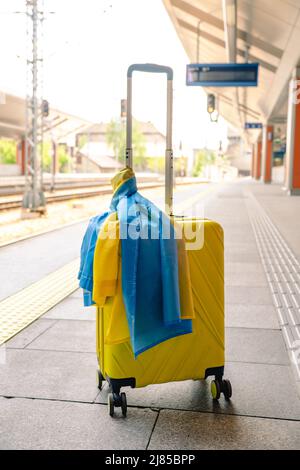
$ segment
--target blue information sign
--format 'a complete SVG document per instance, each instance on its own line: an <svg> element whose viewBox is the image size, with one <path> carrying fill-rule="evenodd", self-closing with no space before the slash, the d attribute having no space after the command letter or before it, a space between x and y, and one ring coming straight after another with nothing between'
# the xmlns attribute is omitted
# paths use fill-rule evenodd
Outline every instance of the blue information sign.
<svg viewBox="0 0 300 470"><path fill-rule="evenodd" d="M191 86L219 86L223 87L234 86L234 87L257 86L258 80L258 63L246 63L202 64L195 64L188 64L186 72L186 85Z"/></svg>
<svg viewBox="0 0 300 470"><path fill-rule="evenodd" d="M247 129L261 129L262 127L262 123L256 122L246 122L244 128Z"/></svg>

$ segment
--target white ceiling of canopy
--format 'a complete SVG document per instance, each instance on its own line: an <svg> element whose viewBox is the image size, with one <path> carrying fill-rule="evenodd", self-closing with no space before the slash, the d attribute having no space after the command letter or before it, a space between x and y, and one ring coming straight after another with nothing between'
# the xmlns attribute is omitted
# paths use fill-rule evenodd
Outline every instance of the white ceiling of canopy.
<svg viewBox="0 0 300 470"><path fill-rule="evenodd" d="M228 87L209 89L219 96L219 110L222 116L236 127L242 129L246 121L265 121L269 119L280 122L285 121L287 109L287 83L295 66L298 62L300 57L300 0L237 0L237 62L245 62L245 54L248 49L248 61L260 63L258 87L238 88L239 114L235 105L234 89ZM198 25L200 30L199 55L199 62L210 63L227 61L223 19L222 0L163 0L172 22L191 62L198 62L197 49ZM258 131L248 131L248 141L254 141L258 135Z"/></svg>

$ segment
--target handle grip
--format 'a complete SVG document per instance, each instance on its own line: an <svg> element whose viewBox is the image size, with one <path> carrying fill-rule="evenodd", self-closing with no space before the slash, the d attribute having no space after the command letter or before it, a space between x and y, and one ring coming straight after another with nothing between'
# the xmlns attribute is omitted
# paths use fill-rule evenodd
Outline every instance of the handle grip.
<svg viewBox="0 0 300 470"><path fill-rule="evenodd" d="M171 67L154 64L148 63L145 64L132 64L128 69L127 73L127 77L131 78L132 76L133 71L147 72L152 73L166 73L167 75L167 79L169 80L173 80L173 71Z"/></svg>
<svg viewBox="0 0 300 470"><path fill-rule="evenodd" d="M165 166L165 201L166 211L172 216L173 200L173 161L172 138L172 115L173 93L173 71L170 67L153 64L133 64L128 68L127 75L127 108L126 131L126 166L132 167L132 75L134 71L154 73L165 73L167 76L167 114L166 137Z"/></svg>

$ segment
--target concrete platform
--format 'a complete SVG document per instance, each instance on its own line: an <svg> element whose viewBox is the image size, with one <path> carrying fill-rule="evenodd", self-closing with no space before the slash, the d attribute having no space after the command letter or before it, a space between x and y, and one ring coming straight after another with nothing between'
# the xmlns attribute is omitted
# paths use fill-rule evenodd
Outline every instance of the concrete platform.
<svg viewBox="0 0 300 470"><path fill-rule="evenodd" d="M253 305L233 304L228 304L226 307L226 312L225 323L227 327L244 328L254 328L256 329L261 328L270 330L275 329L280 329L278 319L276 314L272 305L256 305L253 309Z"/></svg>
<svg viewBox="0 0 300 470"><path fill-rule="evenodd" d="M91 353L64 352L23 349L8 349L6 356L6 364L0 366L0 396L17 397L40 398L51 400L59 400L83 402L93 402L98 394L95 372L97 365L95 354Z"/></svg>
<svg viewBox="0 0 300 470"><path fill-rule="evenodd" d="M77 403L75 402L21 399L17 398L11 399L0 398L1 423L0 436L1 449L25 449L42 450L47 449L52 450L64 448L69 450L86 449L110 449L114 450L135 449L145 449L150 438L155 421L157 417L157 412L147 409L131 409L126 420L122 417L113 419L108 416L107 406Z"/></svg>
<svg viewBox="0 0 300 470"><path fill-rule="evenodd" d="M148 450L168 449L201 450L242 450L247 449L252 450L299 449L300 433L300 423L293 421L283 421L254 418L249 418L241 416L221 416L213 414L186 412L182 412L179 414L174 411L163 410L160 414L153 433Z"/></svg>
<svg viewBox="0 0 300 470"><path fill-rule="evenodd" d="M190 381L157 385L152 385L142 389L128 389L127 393L128 403L133 406L146 406L160 409L193 410L225 414L232 414L283 419L300 419L300 406L297 387L293 380L292 372L288 366L274 366L262 364L240 363L226 362L225 377L230 378L234 392L231 402L221 398L217 403L211 399L210 386L210 380L204 381ZM103 404L107 402L108 387L104 387L95 401Z"/></svg>
<svg viewBox="0 0 300 470"><path fill-rule="evenodd" d="M252 192L276 224L300 260L299 222L295 214L299 214L300 199L293 199L290 207L278 187L241 183L221 186L205 200L205 216L221 221L225 229L226 323L226 358L225 377L230 378L233 388L232 401L226 401L222 396L218 403L211 400L209 381L191 381L149 386L143 389L126 389L129 408L127 419L122 418L119 412L113 420L107 414L107 385L100 393L96 386L95 317L94 308L82 308L82 295L79 289L16 336L6 344L6 364L0 364L0 448L11 449L300 449L300 383L294 373L278 319L277 313L247 210L248 193ZM65 230L43 236L16 244L9 255L6 249L0 249L0 258L7 264L11 256L20 260L20 265L14 269L14 276L20 277L21 264L28 262L24 250L37 249L34 272L13 284L13 279L4 280L2 293L6 295L25 286L78 255L81 234ZM71 242L65 255L50 260L49 248L66 245L66 239ZM180 200L193 194L191 188L180 192Z"/></svg>

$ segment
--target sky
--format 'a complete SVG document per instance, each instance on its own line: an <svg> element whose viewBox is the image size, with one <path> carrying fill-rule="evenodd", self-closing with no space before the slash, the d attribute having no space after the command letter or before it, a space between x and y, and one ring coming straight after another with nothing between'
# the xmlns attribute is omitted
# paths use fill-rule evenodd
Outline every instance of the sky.
<svg viewBox="0 0 300 470"><path fill-rule="evenodd" d="M171 66L174 71L173 139L175 148L182 142L183 150L203 147L218 148L221 139L226 147L227 126L221 118L218 124L210 123L206 108L206 95L200 87L186 87L185 82L185 68L189 60L161 0L44 0L44 10L47 12L43 30L44 39L43 44L44 68L43 74L44 96L52 106L95 122L105 122L120 115L120 100L126 97L126 70L131 63L155 63ZM10 92L21 96L25 94L26 22L25 15L15 11L24 11L25 0L0 0L0 32L1 56L0 91ZM135 73L133 81L133 114L136 119L153 122L158 129L165 134L166 108L166 82L163 76Z"/></svg>

